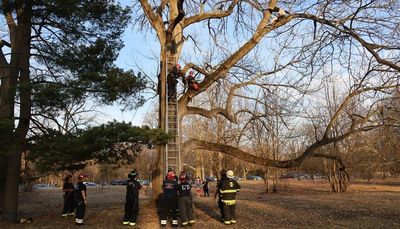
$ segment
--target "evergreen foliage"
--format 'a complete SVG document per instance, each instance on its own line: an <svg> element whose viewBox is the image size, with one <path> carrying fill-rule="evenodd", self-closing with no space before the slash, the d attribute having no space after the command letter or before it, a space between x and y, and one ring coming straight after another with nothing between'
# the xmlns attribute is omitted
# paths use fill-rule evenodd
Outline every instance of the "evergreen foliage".
<svg viewBox="0 0 400 229"><path fill-rule="evenodd" d="M123 164L133 163L137 155L145 146L150 147L159 144L165 144L169 137L166 133L159 129L152 129L148 127L139 127L133 126L129 123L119 123L114 121L96 127L92 127L74 134L63 134L57 131L53 130L44 135L38 136L31 141L30 148L31 151L29 155L30 160L34 161L39 172L43 172L69 170L77 170L82 169L90 162L98 163Z"/></svg>

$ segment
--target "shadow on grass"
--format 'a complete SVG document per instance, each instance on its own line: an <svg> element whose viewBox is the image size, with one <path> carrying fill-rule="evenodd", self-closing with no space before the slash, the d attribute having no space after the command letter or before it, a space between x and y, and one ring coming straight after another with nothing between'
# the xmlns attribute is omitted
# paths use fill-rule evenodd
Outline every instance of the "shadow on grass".
<svg viewBox="0 0 400 229"><path fill-rule="evenodd" d="M221 215L220 215L218 206L215 203L215 206L210 206L206 203L199 202L195 202L195 207L202 211L204 213L214 219L218 221L221 221Z"/></svg>

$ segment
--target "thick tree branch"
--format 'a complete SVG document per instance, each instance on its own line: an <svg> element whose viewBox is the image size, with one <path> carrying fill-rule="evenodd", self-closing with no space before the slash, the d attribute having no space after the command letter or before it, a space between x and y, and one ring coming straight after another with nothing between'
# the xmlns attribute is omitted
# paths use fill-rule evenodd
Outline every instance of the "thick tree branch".
<svg viewBox="0 0 400 229"><path fill-rule="evenodd" d="M185 15L185 13L183 9L183 4L184 0L177 0L177 4L178 14L170 23L167 30L167 34L172 34L173 31L177 25L181 22ZM170 4L172 4L171 1Z"/></svg>
<svg viewBox="0 0 400 229"><path fill-rule="evenodd" d="M232 13L235 6L237 5L238 1L239 0L233 0L229 6L227 10L223 11L218 11L204 12L200 11L200 13L196 15L186 18L182 21L182 27L185 28L192 24L203 21L209 19L217 19L222 18L228 16Z"/></svg>
<svg viewBox="0 0 400 229"><path fill-rule="evenodd" d="M318 157L322 157L322 154L315 154L316 150L323 146L330 144L330 143L340 141L347 137L350 134L346 134L336 138L324 139L316 142L311 145L298 157L293 159L285 160L275 160L261 157L253 155L242 150L236 147L224 144L194 139L189 140L183 144L183 150L187 152L194 149L199 149L211 151L217 151L234 157L254 164L265 166L280 168L291 168L300 166L304 160L315 155ZM333 156L323 156L326 158L330 157L333 158ZM341 165L344 166L343 162L340 160Z"/></svg>
<svg viewBox="0 0 400 229"><path fill-rule="evenodd" d="M142 8L149 21L156 32L157 34L157 36L160 42L160 44L165 44L166 39L165 30L162 19L160 16L160 15L154 13L151 6L147 0L140 0L140 2L142 6Z"/></svg>
<svg viewBox="0 0 400 229"><path fill-rule="evenodd" d="M250 39L227 59L212 73L200 83L200 90L196 91L190 91L180 98L180 103L183 103L183 101L188 101L188 97L193 97L203 92L217 80L225 77L227 73L234 65L251 51L261 40L267 33L277 28L282 26L292 20L292 16L283 17L271 25L268 25L268 20L271 15L270 11L265 11L265 15L263 20L259 25L256 31Z"/></svg>

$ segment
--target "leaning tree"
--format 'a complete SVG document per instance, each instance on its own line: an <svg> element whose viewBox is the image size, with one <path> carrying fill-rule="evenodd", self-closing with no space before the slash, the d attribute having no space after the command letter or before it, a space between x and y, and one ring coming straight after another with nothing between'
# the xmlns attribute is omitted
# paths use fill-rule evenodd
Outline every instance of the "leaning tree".
<svg viewBox="0 0 400 229"><path fill-rule="evenodd" d="M250 115L254 120L263 115L255 110L237 108L238 100L258 102L257 88L264 90L279 87L290 88L286 92L296 98L315 86L315 81L320 82L325 78L341 76L344 87L343 95L327 115L330 119L310 122L315 128L315 141L309 143L297 157L285 160L278 160L257 157L244 150L238 145L229 145L197 139L192 139L183 143L183 149L201 149L222 152L256 164L284 168L299 166L306 158L317 157L334 159L343 164L342 160L337 155L325 154L318 149L347 138L356 132L370 130L378 125L374 120L377 106L375 95L389 92L398 85L399 62L399 46L398 46L400 7L397 1L382 0L326 1L280 1L276 0L256 1L167 0L157 1L140 0L135 6L137 13L136 25L141 29L152 29L157 37L160 49L159 102L159 127L165 129L166 102L165 97L167 72L171 62L185 62L184 72L192 68L201 76L200 91L189 90L179 98L179 115L181 119L188 115L200 115L210 119L219 114L231 122L240 125L244 114ZM208 102L196 107L194 102L204 92L221 83L230 84L230 89L218 95L227 100L222 107L211 107ZM161 175L162 168L161 161L155 174ZM165 149L161 146L158 151L160 160ZM313 114L308 113L302 118L312 120ZM355 105L368 105L367 110ZM158 187L160 176L153 187ZM340 124L340 131L335 131ZM239 93L246 90L247 94Z"/></svg>

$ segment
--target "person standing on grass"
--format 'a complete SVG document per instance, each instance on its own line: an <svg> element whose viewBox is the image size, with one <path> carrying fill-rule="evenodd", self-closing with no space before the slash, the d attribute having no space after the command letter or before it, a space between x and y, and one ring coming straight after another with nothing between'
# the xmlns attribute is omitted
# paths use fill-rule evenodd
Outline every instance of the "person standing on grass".
<svg viewBox="0 0 400 229"><path fill-rule="evenodd" d="M180 182L178 186L179 199L178 204L179 202L179 210L182 222L182 226L185 226L194 224L195 222L193 214L192 200L191 189L191 185L188 181L187 176L185 172L181 172L180 176L179 177Z"/></svg>
<svg viewBox="0 0 400 229"><path fill-rule="evenodd" d="M222 193L221 195L220 190L222 183L226 178L226 172L223 168L220 173L220 178L217 183L216 190L214 197L215 200L218 195L218 208L220 209L220 213L223 221L225 220L224 214L224 210L222 200Z"/></svg>
<svg viewBox="0 0 400 229"><path fill-rule="evenodd" d="M128 175L129 181L128 179L127 186L126 200L125 207L125 213L123 221L123 225L127 225L134 226L136 225L137 215L139 211L139 191L141 188L141 184L136 180L138 175L137 169L133 169Z"/></svg>
<svg viewBox="0 0 400 229"><path fill-rule="evenodd" d="M224 223L225 225L236 224L236 217L235 213L236 203L236 193L240 190L240 186L234 178L234 174L232 170L228 170L226 173L226 177L227 177L222 183L220 189L221 196L221 200L223 204L224 219Z"/></svg>
<svg viewBox="0 0 400 229"><path fill-rule="evenodd" d="M78 177L78 182L76 192L76 219L75 224L78 225L83 225L83 219L84 219L87 202L87 199L86 186L83 182L86 177L85 175L81 174Z"/></svg>
<svg viewBox="0 0 400 229"><path fill-rule="evenodd" d="M203 183L203 187L204 197L209 196L207 197L211 196L209 194L209 182L207 178Z"/></svg>
<svg viewBox="0 0 400 229"><path fill-rule="evenodd" d="M64 179L63 189L64 193L64 198L63 196L64 202L62 216L62 217L66 217L70 215L74 215L74 192L75 190L74 185L71 181L72 175L68 173Z"/></svg>

